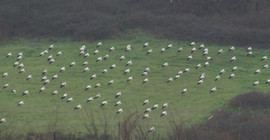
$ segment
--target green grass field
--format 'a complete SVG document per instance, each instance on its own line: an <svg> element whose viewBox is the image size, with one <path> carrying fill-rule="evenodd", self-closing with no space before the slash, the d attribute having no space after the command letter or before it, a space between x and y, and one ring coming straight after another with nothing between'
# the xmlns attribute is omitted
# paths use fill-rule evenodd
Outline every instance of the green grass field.
<svg viewBox="0 0 270 140"><path fill-rule="evenodd" d="M88 42L75 42L67 40L61 40L54 42L44 39L15 39L0 46L0 70L1 74L8 72L8 76L0 79L0 86L9 83L9 87L4 89L0 88L0 118L5 118L7 122L0 124L0 130L8 132L12 131L16 134L24 134L30 132L43 132L47 131L49 126L54 126L54 128L65 133L87 133L84 124L89 123L86 113L92 113L98 126L102 127L104 122L104 116L106 116L109 123L109 127L116 128L118 123L126 116L137 111L142 117L145 109L151 107L155 104L159 104L159 108L150 112L149 118L142 121L146 129L155 126L157 132L163 133L169 126L169 120L173 117L182 122L187 126L206 121L207 119L215 109L225 107L228 100L239 94L251 91L255 91L265 93L270 92L269 84L265 84L265 80L270 79L270 73L269 69L262 69L264 65L269 64L269 60L260 61L262 57L270 54L270 49L264 50L253 48L253 56L247 56L246 48L236 47L235 51L229 51L230 46L221 46L209 44L205 44L205 48L209 48L209 55L213 58L209 66L200 68L195 70L196 65L200 63L203 65L206 61L206 56L202 56L202 50L197 49L201 43L196 42L197 51L192 54L193 60L187 60L191 50L190 42L184 42L176 40L165 40L155 39L144 34L139 34L115 39L101 40L103 45L98 48L99 53L95 55L92 53L97 49L96 44L100 41ZM24 63L26 72L19 74L19 69L13 65L19 52L23 52L23 59L18 62ZM47 76L51 82L45 85L46 89L42 94L38 92L43 85L41 72L45 69L48 70ZM168 83L166 82L170 77L174 77L180 70L184 70L186 68L190 68L190 72L183 73L180 78ZM86 58L79 56L80 51L79 48L85 44L90 56ZM199 75L204 72L207 74L203 84L197 85ZM101 93L101 98L96 99L89 103L85 102L90 96L94 97L97 93ZM46 54L40 57L39 53L47 49L52 43L55 47ZM61 100L63 93L68 93L68 98L73 96L73 102L66 103L67 98ZM234 65L239 67L235 72L235 77L231 79L228 78ZM215 78L223 67L226 71L219 80L215 82ZM51 64L47 63L47 58L50 54L55 58L55 62ZM96 62L97 57L103 57L109 53L109 58L100 62ZM89 72L82 73L86 66L82 66L84 61L88 61ZM146 67L150 67L150 71L147 76L140 76ZM169 44L173 44L172 48L168 49L163 53L160 52L161 48L165 47ZM132 51L127 52L123 51L128 44L131 44ZM163 110L167 110L168 115L164 117L159 117ZM217 91L211 95L209 92L213 87L217 87ZM161 105L168 102L168 108L161 110ZM255 80L259 80L260 84L256 86L251 86ZM100 107L101 102L107 100L108 104L103 107ZM142 85L142 80L149 77L149 82ZM29 95L22 96L22 92L29 89ZM149 104L142 106L143 100L149 99ZM81 109L75 110L73 108L79 104L83 105ZM123 108L124 112L116 115L116 110ZM150 45L145 49L141 46L148 41ZM75 66L69 68L69 64L73 61L77 62ZM66 80L67 86L60 88L60 84ZM181 95L181 91L185 88L189 89L187 93ZM122 95L116 99L115 94L121 90ZM229 62L232 56L236 56L237 60L233 62ZM93 88L96 83L101 83L101 88ZM130 66L126 66L126 62L130 60L134 63ZM133 76L133 80L129 82L125 82L129 76ZM66 71L59 73L60 68L66 66ZM261 68L261 73L254 75L254 71ZM123 103L119 106L115 107L114 105L119 100ZM121 62L119 59L123 54L127 58ZM52 80L51 79L54 74L58 74L59 78ZM97 74L97 78L92 80L90 78L92 74ZM100 72L106 68L109 70L105 75ZM27 81L26 78L30 73L34 77ZM92 88L85 92L85 87L90 84ZM217 55L218 49L223 49L224 53ZM123 73L129 67L131 72L125 75ZM153 49L153 53L146 55L148 49ZM24 101L24 105L17 107L19 101ZM161 67L164 62L168 62L168 67ZM53 90L58 90L58 95L52 95ZM109 48L115 46L115 51L109 52ZM113 69L108 68L115 63L117 68ZM179 53L177 51L179 47L183 47L183 51ZM56 56L58 51L64 52L61 56ZM114 80L113 84L109 86L107 84L110 80ZM11 57L5 57L9 52L13 53ZM12 93L11 89L16 89L17 93Z"/></svg>

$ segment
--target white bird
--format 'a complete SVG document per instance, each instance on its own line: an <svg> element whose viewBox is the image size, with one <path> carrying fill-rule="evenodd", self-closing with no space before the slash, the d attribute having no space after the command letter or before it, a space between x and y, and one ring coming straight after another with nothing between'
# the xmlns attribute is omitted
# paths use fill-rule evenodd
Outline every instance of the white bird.
<svg viewBox="0 0 270 140"><path fill-rule="evenodd" d="M174 79L179 79L181 77L178 73L177 75L175 75Z"/></svg>
<svg viewBox="0 0 270 140"><path fill-rule="evenodd" d="M148 133L154 132L155 131L155 127L151 127L148 131Z"/></svg>
<svg viewBox="0 0 270 140"><path fill-rule="evenodd" d="M149 99L146 99L143 103L143 105L145 105L149 103Z"/></svg>
<svg viewBox="0 0 270 140"><path fill-rule="evenodd" d="M85 90L89 90L91 87L91 85L87 85L85 89Z"/></svg>
<svg viewBox="0 0 270 140"><path fill-rule="evenodd" d="M188 69L187 67L184 71L185 73L190 71L189 67Z"/></svg>
<svg viewBox="0 0 270 140"><path fill-rule="evenodd" d="M167 114L167 112L166 111L162 111L161 115L159 116L163 117L161 116L166 116Z"/></svg>
<svg viewBox="0 0 270 140"><path fill-rule="evenodd" d="M110 80L107 85L112 85L114 82L114 80Z"/></svg>
<svg viewBox="0 0 270 140"><path fill-rule="evenodd" d="M20 106L24 104L24 101L20 101L18 104L18 106Z"/></svg>
<svg viewBox="0 0 270 140"><path fill-rule="evenodd" d="M102 97L101 96L101 94L97 94L95 97L95 99Z"/></svg>
<svg viewBox="0 0 270 140"><path fill-rule="evenodd" d="M130 59L126 64L126 66L132 65L132 61Z"/></svg>
<svg viewBox="0 0 270 140"><path fill-rule="evenodd" d="M232 62L236 60L236 56L233 56L230 60L230 62Z"/></svg>
<svg viewBox="0 0 270 140"><path fill-rule="evenodd" d="M42 75L44 75L49 71L46 69L42 71Z"/></svg>
<svg viewBox="0 0 270 140"><path fill-rule="evenodd" d="M62 55L62 51L59 51L56 56L58 56Z"/></svg>
<svg viewBox="0 0 270 140"><path fill-rule="evenodd" d="M52 43L49 47L49 51L50 50L54 48L54 45Z"/></svg>
<svg viewBox="0 0 270 140"><path fill-rule="evenodd" d="M233 73L235 71L239 68L236 66L234 66L232 70Z"/></svg>
<svg viewBox="0 0 270 140"><path fill-rule="evenodd" d="M177 74L179 75L183 74L183 71L180 70L180 72L179 70Z"/></svg>
<svg viewBox="0 0 270 140"><path fill-rule="evenodd" d="M213 60L212 57L208 56L207 59L208 61Z"/></svg>
<svg viewBox="0 0 270 140"><path fill-rule="evenodd" d="M81 51L85 51L86 47L84 44L80 49Z"/></svg>
<svg viewBox="0 0 270 140"><path fill-rule="evenodd" d="M42 86L39 92L40 93L42 93L45 89L44 85L43 88Z"/></svg>
<svg viewBox="0 0 270 140"><path fill-rule="evenodd" d="M225 71L225 69L222 69L219 73L219 75L223 74Z"/></svg>
<svg viewBox="0 0 270 140"><path fill-rule="evenodd" d="M99 42L96 47L100 47L102 44L102 42Z"/></svg>
<svg viewBox="0 0 270 140"><path fill-rule="evenodd" d="M172 48L174 46L171 44L170 43L167 47L167 49Z"/></svg>
<svg viewBox="0 0 270 140"><path fill-rule="evenodd" d="M209 66L209 62L205 62L204 67Z"/></svg>
<svg viewBox="0 0 270 140"><path fill-rule="evenodd" d="M5 123L6 121L6 119L5 118L1 118L0 123L1 125L1 123Z"/></svg>
<svg viewBox="0 0 270 140"><path fill-rule="evenodd" d="M109 52L111 52L115 50L115 47L111 47L109 50Z"/></svg>
<svg viewBox="0 0 270 140"><path fill-rule="evenodd" d="M71 96L69 99L68 97L67 103L74 101L73 100L73 98Z"/></svg>
<svg viewBox="0 0 270 140"><path fill-rule="evenodd" d="M167 83L174 81L173 80L173 78L171 76L167 81Z"/></svg>
<svg viewBox="0 0 270 140"><path fill-rule="evenodd" d="M266 65L263 66L263 69L267 69L269 67L267 63Z"/></svg>
<svg viewBox="0 0 270 140"><path fill-rule="evenodd" d="M233 46L228 50L230 51L234 51L235 49L235 47Z"/></svg>
<svg viewBox="0 0 270 140"><path fill-rule="evenodd" d="M14 89L10 91L13 93L16 93L16 90Z"/></svg>
<svg viewBox="0 0 270 140"><path fill-rule="evenodd" d="M131 75L129 78L128 76L127 82L128 82L134 79L133 78Z"/></svg>
<svg viewBox="0 0 270 140"><path fill-rule="evenodd" d="M93 101L93 97L89 97L87 100L87 102L89 102Z"/></svg>
<svg viewBox="0 0 270 140"><path fill-rule="evenodd" d="M196 47L194 47L191 49L191 53L195 52L196 51Z"/></svg>
<svg viewBox="0 0 270 140"><path fill-rule="evenodd" d="M99 84L98 82L95 86L95 88L97 88L101 86L100 82Z"/></svg>
<svg viewBox="0 0 270 140"><path fill-rule="evenodd" d="M80 109L82 108L81 104L78 105L74 107L75 110Z"/></svg>
<svg viewBox="0 0 270 140"><path fill-rule="evenodd" d="M125 51L127 52L131 50L131 44L129 44L128 46L127 44Z"/></svg>
<svg viewBox="0 0 270 140"><path fill-rule="evenodd" d="M63 81L60 85L60 88L62 88L67 85L66 80L64 83Z"/></svg>
<svg viewBox="0 0 270 140"><path fill-rule="evenodd" d="M168 66L168 62L166 62L162 64L162 67L167 67Z"/></svg>
<svg viewBox="0 0 270 140"><path fill-rule="evenodd" d="M147 113L147 112L151 112L151 108L147 108L144 112Z"/></svg>
<svg viewBox="0 0 270 140"><path fill-rule="evenodd" d="M265 84L269 84L270 83L270 79L266 80Z"/></svg>
<svg viewBox="0 0 270 140"><path fill-rule="evenodd" d="M163 109L168 107L168 103L164 103L162 106L162 110Z"/></svg>
<svg viewBox="0 0 270 140"><path fill-rule="evenodd" d="M67 92L66 94L65 92L61 98L61 100L62 100L68 96Z"/></svg>
<svg viewBox="0 0 270 140"><path fill-rule="evenodd" d="M8 75L8 73L6 71L2 76L2 78L9 76Z"/></svg>
<svg viewBox="0 0 270 140"><path fill-rule="evenodd" d="M98 75L94 74L90 77L90 80L97 78L97 76Z"/></svg>
<svg viewBox="0 0 270 140"><path fill-rule="evenodd" d="M88 53L84 54L84 58L91 56L89 55L91 54Z"/></svg>
<svg viewBox="0 0 270 140"><path fill-rule="evenodd" d="M49 83L51 81L48 79L44 81L43 85L45 85Z"/></svg>
<svg viewBox="0 0 270 140"><path fill-rule="evenodd" d="M183 51L183 48L181 47L178 49L178 53L179 52Z"/></svg>
<svg viewBox="0 0 270 140"><path fill-rule="evenodd" d="M145 114L143 117L143 119L149 118L149 114Z"/></svg>
<svg viewBox="0 0 270 140"><path fill-rule="evenodd" d="M204 73L200 74L199 79L200 80L201 80L205 79L206 75L207 74Z"/></svg>
<svg viewBox="0 0 270 140"><path fill-rule="evenodd" d="M186 93L187 92L187 88L184 88L181 93L182 94Z"/></svg>
<svg viewBox="0 0 270 140"><path fill-rule="evenodd" d="M149 54L153 52L151 48L150 50L147 51L147 54Z"/></svg>
<svg viewBox="0 0 270 140"><path fill-rule="evenodd" d="M77 64L76 63L75 61L74 61L70 63L69 67L71 67Z"/></svg>
<svg viewBox="0 0 270 140"><path fill-rule="evenodd" d="M190 43L190 46L195 46L196 44L194 41Z"/></svg>
<svg viewBox="0 0 270 140"><path fill-rule="evenodd" d="M15 67L19 65L19 62L17 60L15 63L14 61L13 67Z"/></svg>
<svg viewBox="0 0 270 140"><path fill-rule="evenodd" d="M217 89L216 87L215 87L211 89L210 92L211 93L215 92Z"/></svg>
<svg viewBox="0 0 270 140"><path fill-rule="evenodd" d="M8 57L12 56L12 53L10 52L5 56Z"/></svg>
<svg viewBox="0 0 270 140"><path fill-rule="evenodd" d="M253 54L251 50L250 52L247 53L247 56L249 56Z"/></svg>
<svg viewBox="0 0 270 140"><path fill-rule="evenodd" d="M22 56L18 56L17 59L17 61L21 60L23 57Z"/></svg>
<svg viewBox="0 0 270 140"><path fill-rule="evenodd" d="M192 59L192 55L191 55L187 57L187 60L191 60Z"/></svg>
<svg viewBox="0 0 270 140"><path fill-rule="evenodd" d="M218 75L215 77L215 81L218 81L216 80L220 79L220 75Z"/></svg>
<svg viewBox="0 0 270 140"><path fill-rule="evenodd" d="M115 98L118 98L120 95L121 97L121 94L123 93L119 92L115 95Z"/></svg>
<svg viewBox="0 0 270 140"><path fill-rule="evenodd" d="M130 73L130 69L126 69L124 72L124 74Z"/></svg>
<svg viewBox="0 0 270 140"><path fill-rule="evenodd" d="M221 49L216 53L219 54L223 53L223 49Z"/></svg>
<svg viewBox="0 0 270 140"><path fill-rule="evenodd" d="M248 47L247 50L248 52L252 51L252 47Z"/></svg>
<svg viewBox="0 0 270 140"><path fill-rule="evenodd" d="M24 67L23 69L20 70L19 73L24 73L25 71Z"/></svg>
<svg viewBox="0 0 270 140"><path fill-rule="evenodd" d="M95 50L93 54L95 55L95 54L99 53L99 50Z"/></svg>
<svg viewBox="0 0 270 140"><path fill-rule="evenodd" d="M234 76L235 78L235 74L231 73L233 74L230 74L229 79L233 78Z"/></svg>
<svg viewBox="0 0 270 140"><path fill-rule="evenodd" d="M201 68L201 64L199 64L194 68L196 69Z"/></svg>
<svg viewBox="0 0 270 140"><path fill-rule="evenodd" d="M114 69L116 66L116 64L114 64L110 66L110 69Z"/></svg>
<svg viewBox="0 0 270 140"><path fill-rule="evenodd" d="M58 94L58 91L56 90L52 92L52 95L54 95Z"/></svg>
<svg viewBox="0 0 270 140"><path fill-rule="evenodd" d="M256 74L257 74L261 72L260 69L258 69L253 73Z"/></svg>
<svg viewBox="0 0 270 140"><path fill-rule="evenodd" d="M268 59L267 56L263 56L261 59L262 61Z"/></svg>
<svg viewBox="0 0 270 140"><path fill-rule="evenodd" d="M118 114L123 112L123 109L121 108L119 109L118 109L116 113Z"/></svg>
<svg viewBox="0 0 270 140"><path fill-rule="evenodd" d="M48 53L48 52L47 48L46 50L43 51L45 55L46 54Z"/></svg>
<svg viewBox="0 0 270 140"><path fill-rule="evenodd" d="M29 93L29 91L27 90L23 92L22 95L22 96L30 94Z"/></svg>
<svg viewBox="0 0 270 140"><path fill-rule="evenodd" d="M103 75L105 72L106 74L108 70L107 69L103 69L102 71Z"/></svg>
<svg viewBox="0 0 270 140"><path fill-rule="evenodd" d="M259 81L258 80L254 82L253 85L254 86L258 85L259 83Z"/></svg>
<svg viewBox="0 0 270 140"><path fill-rule="evenodd" d="M202 79L198 81L197 84L199 85L203 83L203 79Z"/></svg>
<svg viewBox="0 0 270 140"><path fill-rule="evenodd" d="M52 80L53 80L59 77L58 76L56 73L54 76L53 74Z"/></svg>
<svg viewBox="0 0 270 140"><path fill-rule="evenodd" d="M107 104L108 102L107 101L103 101L100 106L108 105Z"/></svg>
<svg viewBox="0 0 270 140"><path fill-rule="evenodd" d="M55 62L55 59L50 59L49 62L50 65L52 63Z"/></svg>
<svg viewBox="0 0 270 140"><path fill-rule="evenodd" d="M161 49L161 53L165 52L165 50L167 49L163 48Z"/></svg>
<svg viewBox="0 0 270 140"><path fill-rule="evenodd" d="M85 61L83 64L83 66L88 65L88 61Z"/></svg>
<svg viewBox="0 0 270 140"><path fill-rule="evenodd" d="M149 72L150 70L150 68L148 67L146 68L145 68L144 72Z"/></svg>
<svg viewBox="0 0 270 140"><path fill-rule="evenodd" d="M115 105L116 106L117 106L121 105L121 101L117 101Z"/></svg>
<svg viewBox="0 0 270 140"><path fill-rule="evenodd" d="M160 106L157 104L156 104L152 107L152 110L156 109Z"/></svg>
<svg viewBox="0 0 270 140"><path fill-rule="evenodd" d="M51 55L50 56L49 55L47 59L48 61L54 58L53 57L52 55Z"/></svg>
<svg viewBox="0 0 270 140"><path fill-rule="evenodd" d="M201 49L205 47L204 44L204 43L200 45L199 49Z"/></svg>
<svg viewBox="0 0 270 140"><path fill-rule="evenodd" d="M107 54L102 58L105 60L109 58L109 54Z"/></svg>
<svg viewBox="0 0 270 140"><path fill-rule="evenodd" d="M84 72L89 71L89 67L87 67L82 71Z"/></svg>
<svg viewBox="0 0 270 140"><path fill-rule="evenodd" d="M8 88L9 87L9 83L6 83L3 87L3 89Z"/></svg>
<svg viewBox="0 0 270 140"><path fill-rule="evenodd" d="M208 55L208 51L203 51L203 56ZM207 49L207 48L206 47L206 49Z"/></svg>
<svg viewBox="0 0 270 140"><path fill-rule="evenodd" d="M80 51L80 56L85 54L85 51ZM84 57L85 57L85 56L84 55Z"/></svg>
<svg viewBox="0 0 270 140"><path fill-rule="evenodd" d="M65 67L61 67L63 68L60 68L59 72L62 72L66 70Z"/></svg>
<svg viewBox="0 0 270 140"><path fill-rule="evenodd" d="M120 57L120 61L124 60L125 58L124 54L123 56Z"/></svg>
<svg viewBox="0 0 270 140"><path fill-rule="evenodd" d="M142 83L143 84L147 83L149 81L148 78L145 78Z"/></svg>
<svg viewBox="0 0 270 140"><path fill-rule="evenodd" d="M24 64L22 63L18 65L18 67L19 69L24 67Z"/></svg>
<svg viewBox="0 0 270 140"><path fill-rule="evenodd" d="M145 48L150 45L149 44L147 41L143 46L143 48Z"/></svg>

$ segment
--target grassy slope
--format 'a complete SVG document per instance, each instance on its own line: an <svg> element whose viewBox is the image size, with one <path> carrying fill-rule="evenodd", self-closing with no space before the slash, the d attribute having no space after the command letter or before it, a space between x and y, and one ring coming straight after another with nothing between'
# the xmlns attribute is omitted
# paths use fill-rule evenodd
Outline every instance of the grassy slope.
<svg viewBox="0 0 270 140"><path fill-rule="evenodd" d="M251 91L256 91L265 93L270 91L269 86L264 84L270 73L269 69L262 70L261 74L255 75L253 74L256 69L260 68L265 64L269 63L269 60L264 61L260 61L261 57L270 53L270 50L255 50L252 56L247 57L245 49L237 47L234 52L228 52L229 46L206 45L213 60L208 67L195 70L195 66L199 63L205 64L206 57L202 56L201 50L196 51L193 55L193 60L187 61L186 58L190 53L191 48L189 47L187 42L168 40L158 40L143 34L138 34L116 39L108 40L103 40L103 46L99 48L100 54L93 55L97 42L80 42L62 41L54 42L55 48L45 56L39 58L39 53L47 48L53 42L44 40L39 41L35 40L17 40L1 45L0 60L0 73L9 72L9 77L0 79L0 86L9 83L10 87L6 89L0 89L0 118L5 117L8 121L0 126L4 128L8 127L18 131L15 133L38 132L42 132L47 130L48 126L54 126L53 123L57 122L56 128L62 131L75 133L80 132L87 132L83 125L87 120L86 112L92 112L98 124L103 126L103 113L107 117L111 127L116 127L116 124L125 116L136 111L142 114L146 107L150 107L157 103L161 106L163 103L168 102L169 106L167 110L169 113L166 118L159 117L162 110L160 108L151 112L149 119L143 121L146 127L156 126L158 132L164 131L168 126L168 118L177 116L177 120L183 121L186 126L203 121L210 115L212 111L225 105L228 100L240 93ZM47 77L51 78L53 74L59 73L59 78L46 85L45 93L39 94L39 90L42 86L41 80L41 73L43 69L48 69ZM25 64L26 73L18 74L18 69L12 67L19 52L23 52L24 56L21 62ZM192 70L188 73L184 73L181 78L168 84L166 82L170 76L174 76L179 70L183 70L188 67ZM116 46L116 51L110 53L110 59L96 63L95 61L97 57L106 55L110 46ZM85 44L90 53L90 57L86 58L79 56L79 47ZM148 76L149 82L144 85L141 84L144 77L140 75L146 67L150 67L151 70ZM66 92L75 99L70 104L60 100L61 96ZM124 76L125 65L128 60L133 60L133 65L129 66L132 72ZM202 72L206 72L207 76L202 85L197 85L197 79ZM101 98L90 103L86 103L87 97L94 96L98 93L101 93ZM239 69L235 72L236 77L232 79L228 79L231 68L236 65ZM215 82L214 78L223 67L226 71L219 81ZM93 88L88 91L84 91L85 86L89 84L93 86L100 81L101 88ZM90 71L85 73L82 72L84 68L81 63L88 60ZM51 53L57 61L53 64L49 64L45 61ZM160 49L166 46L171 43L174 47L161 54ZM125 45L132 44L132 51L124 53ZM101 109L99 105L103 100L108 100L108 105ZM62 89L59 88L60 82L67 81L67 86ZM151 45L147 48L142 50L142 44L148 41ZM122 91L122 96L118 99L113 98L118 91ZM213 94L209 94L210 89L216 86L218 91ZM117 115L114 113L120 108L124 108L124 113ZM179 94L183 88L188 88L188 93L184 95ZM232 63L228 62L232 56L237 56L237 61ZM83 105L81 110L73 110L73 107L79 104ZM170 65L164 69L160 67L166 60ZM260 80L261 84L255 87L251 84L256 80ZM90 81L90 76L96 72L98 78ZM25 81L28 74L33 74L33 80ZM118 107L113 106L118 100L122 100L122 105ZM151 101L145 106L140 105L147 98ZM134 80L129 83L125 81L129 76L133 76ZM116 82L111 86L107 86L107 82L112 79ZM30 94L22 97L21 94L25 90L29 90ZM69 68L69 63L76 60L76 66ZM63 65L68 69L62 73L58 72ZM111 71L108 67L113 64L117 64L116 68ZM146 55L146 51L151 48L154 52L150 55ZM216 52L222 48L225 52L218 56ZM18 108L17 103L22 100L26 103ZM56 53L63 50L63 55L56 58ZM107 74L101 74L101 71L105 68L109 69ZM124 61L119 61L119 57L123 55L127 56ZM177 53L177 50L181 45L184 49L181 53ZM52 96L51 91L58 90L59 94ZM9 58L5 57L8 52L12 52L13 56ZM10 93L11 89L17 89L17 94Z"/></svg>

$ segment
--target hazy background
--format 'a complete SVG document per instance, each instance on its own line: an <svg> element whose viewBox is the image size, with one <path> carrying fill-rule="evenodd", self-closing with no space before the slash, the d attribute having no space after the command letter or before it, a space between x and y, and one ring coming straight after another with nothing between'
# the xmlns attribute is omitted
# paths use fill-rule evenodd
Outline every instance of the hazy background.
<svg viewBox="0 0 270 140"><path fill-rule="evenodd" d="M256 47L267 47L270 42L270 0L0 0L0 40L4 41L14 37L45 37L50 38L69 37L75 40L96 40L108 38L130 29L139 29L143 31L151 33L156 37L183 40L191 40L200 41L208 43L212 43L236 45L256 45Z"/></svg>

